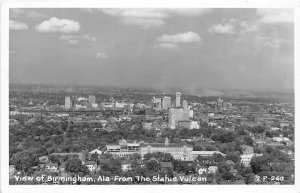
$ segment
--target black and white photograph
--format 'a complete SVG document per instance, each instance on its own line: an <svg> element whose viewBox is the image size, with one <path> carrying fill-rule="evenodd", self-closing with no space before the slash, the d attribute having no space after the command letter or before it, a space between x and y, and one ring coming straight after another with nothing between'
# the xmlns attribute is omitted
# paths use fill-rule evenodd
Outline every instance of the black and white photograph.
<svg viewBox="0 0 300 193"><path fill-rule="evenodd" d="M20 187L24 185L51 185L41 187L49 189L72 185L101 188L110 185L119 185L126 192L127 187L148 185L158 185L162 188L181 186L193 188L220 185L236 185L270 187L294 186L296 177L295 170L295 74L295 11L294 7L215 7L166 8L154 7L139 8L89 7L13 7L8 8L8 43L7 52L7 73L0 78L7 77L7 109L1 109L7 119L7 127L0 130L7 130L6 143L1 145L1 149L7 148L5 161L6 177L10 187Z"/></svg>

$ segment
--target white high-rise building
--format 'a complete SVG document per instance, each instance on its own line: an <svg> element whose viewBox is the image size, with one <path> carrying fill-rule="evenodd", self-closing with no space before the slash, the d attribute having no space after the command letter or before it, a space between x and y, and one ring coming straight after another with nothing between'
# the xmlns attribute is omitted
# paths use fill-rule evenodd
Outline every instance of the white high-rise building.
<svg viewBox="0 0 300 193"><path fill-rule="evenodd" d="M186 111L181 108L177 109L175 109L171 108L169 111L169 127L172 129L176 129L174 128L178 127L178 122L181 121L189 121L189 111Z"/></svg>
<svg viewBox="0 0 300 193"><path fill-rule="evenodd" d="M157 98L153 97L153 105L154 109L159 110L161 110L162 106L162 102L161 98Z"/></svg>
<svg viewBox="0 0 300 193"><path fill-rule="evenodd" d="M220 110L223 109L223 99L218 98L217 103L216 110Z"/></svg>
<svg viewBox="0 0 300 193"><path fill-rule="evenodd" d="M93 95L89 95L89 103L92 104L96 103L96 97Z"/></svg>
<svg viewBox="0 0 300 193"><path fill-rule="evenodd" d="M73 106L72 105L71 101L70 96L66 96L65 99L65 109L69 109Z"/></svg>
<svg viewBox="0 0 300 193"><path fill-rule="evenodd" d="M180 92L176 92L176 100L175 107L178 107L176 108L181 107L181 93Z"/></svg>
<svg viewBox="0 0 300 193"><path fill-rule="evenodd" d="M193 118L193 110L191 106L190 107L189 105L187 110L189 111L189 117L192 118Z"/></svg>
<svg viewBox="0 0 300 193"><path fill-rule="evenodd" d="M183 100L182 105L184 110L187 110L188 108L188 104L187 100Z"/></svg>
<svg viewBox="0 0 300 193"><path fill-rule="evenodd" d="M162 109L167 109L171 108L171 97L167 96L164 96L163 99L162 105Z"/></svg>

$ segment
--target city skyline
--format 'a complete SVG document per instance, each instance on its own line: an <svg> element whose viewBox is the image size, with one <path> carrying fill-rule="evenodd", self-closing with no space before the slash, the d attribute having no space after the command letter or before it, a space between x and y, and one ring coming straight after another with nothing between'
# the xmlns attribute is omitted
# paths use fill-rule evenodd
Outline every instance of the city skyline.
<svg viewBox="0 0 300 193"><path fill-rule="evenodd" d="M294 34L293 9L242 9L237 9L10 9L10 83L37 84L68 84L122 87L139 87L165 89L172 87L179 87L194 91L200 88L215 89L260 90L280 91L293 90L294 84Z"/></svg>

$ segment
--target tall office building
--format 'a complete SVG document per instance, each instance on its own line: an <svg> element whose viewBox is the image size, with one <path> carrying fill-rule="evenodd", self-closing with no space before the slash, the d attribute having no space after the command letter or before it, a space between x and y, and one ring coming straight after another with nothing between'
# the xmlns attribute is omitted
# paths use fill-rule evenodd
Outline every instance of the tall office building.
<svg viewBox="0 0 300 193"><path fill-rule="evenodd" d="M178 122L181 121L189 121L189 111L187 110L183 110L182 108L176 109L171 108L169 111L169 127L172 129L176 129L174 128L178 127Z"/></svg>
<svg viewBox="0 0 300 193"><path fill-rule="evenodd" d="M72 107L72 105L71 101L70 96L66 96L65 99L65 109L68 109Z"/></svg>
<svg viewBox="0 0 300 193"><path fill-rule="evenodd" d="M167 96L164 96L163 99L162 105L162 109L167 109L171 108L171 97Z"/></svg>
<svg viewBox="0 0 300 193"><path fill-rule="evenodd" d="M188 104L187 100L183 100L183 101L182 105L184 110L187 110L188 108Z"/></svg>
<svg viewBox="0 0 300 193"><path fill-rule="evenodd" d="M157 110L161 110L162 104L162 99L161 98L157 98L153 97L153 108Z"/></svg>
<svg viewBox="0 0 300 193"><path fill-rule="evenodd" d="M96 99L94 95L89 95L89 103L92 104L96 103Z"/></svg>
<svg viewBox="0 0 300 193"><path fill-rule="evenodd" d="M181 107L181 93L180 92L176 92L176 100L175 107L178 107L176 108Z"/></svg>
<svg viewBox="0 0 300 193"><path fill-rule="evenodd" d="M219 98L218 97L217 103L216 110L220 110L223 109L223 100Z"/></svg>

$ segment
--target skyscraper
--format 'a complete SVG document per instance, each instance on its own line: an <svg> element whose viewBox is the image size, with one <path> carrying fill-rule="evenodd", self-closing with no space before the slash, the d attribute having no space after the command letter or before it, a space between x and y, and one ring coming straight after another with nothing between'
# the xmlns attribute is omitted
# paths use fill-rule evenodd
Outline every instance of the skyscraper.
<svg viewBox="0 0 300 193"><path fill-rule="evenodd" d="M188 104L187 100L183 100L183 101L182 105L184 110L187 110L188 108Z"/></svg>
<svg viewBox="0 0 300 193"><path fill-rule="evenodd" d="M175 107L178 107L176 108L181 107L181 93L180 92L176 92L176 100Z"/></svg>
<svg viewBox="0 0 300 193"><path fill-rule="evenodd" d="M162 99L161 98L157 98L153 97L153 108L157 110L161 110L162 104Z"/></svg>
<svg viewBox="0 0 300 193"><path fill-rule="evenodd" d="M92 104L96 103L96 99L94 95L89 95L89 103Z"/></svg>
<svg viewBox="0 0 300 193"><path fill-rule="evenodd" d="M71 101L70 96L66 96L65 99L65 109L68 109L72 107L72 105Z"/></svg>
<svg viewBox="0 0 300 193"><path fill-rule="evenodd" d="M217 103L216 110L220 110L223 109L223 100L219 98L218 97Z"/></svg>
<svg viewBox="0 0 300 193"><path fill-rule="evenodd" d="M164 96L163 98L162 109L167 109L171 108L171 97L168 96Z"/></svg>

